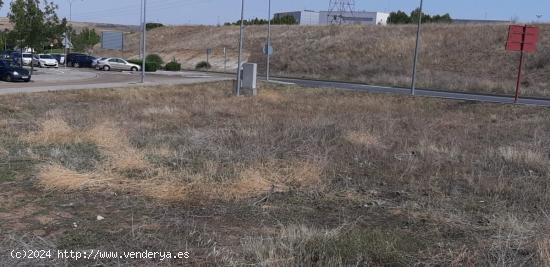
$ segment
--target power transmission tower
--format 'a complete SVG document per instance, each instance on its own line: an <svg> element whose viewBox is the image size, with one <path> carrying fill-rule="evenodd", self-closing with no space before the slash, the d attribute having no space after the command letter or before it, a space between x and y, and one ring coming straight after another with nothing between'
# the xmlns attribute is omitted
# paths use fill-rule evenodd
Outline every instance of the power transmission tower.
<svg viewBox="0 0 550 267"><path fill-rule="evenodd" d="M341 24L345 23L347 18L352 18L355 11L355 0L330 0L329 5L328 20L329 24Z"/></svg>

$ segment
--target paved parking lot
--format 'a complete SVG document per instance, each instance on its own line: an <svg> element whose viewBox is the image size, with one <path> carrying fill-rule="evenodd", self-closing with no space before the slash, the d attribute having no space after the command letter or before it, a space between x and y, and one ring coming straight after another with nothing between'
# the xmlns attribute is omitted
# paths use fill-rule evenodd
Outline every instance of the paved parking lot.
<svg viewBox="0 0 550 267"><path fill-rule="evenodd" d="M36 68L32 76L32 81L28 83L19 82L15 83L11 83L0 81L0 94L27 93L34 92L85 89L107 88L124 87L140 85L140 77L141 73L111 71L107 72L90 69L80 69L59 67L58 69L46 69ZM145 85L185 84L213 81L227 80L227 77L214 74L206 74L191 72L166 72L161 71L154 73L147 73Z"/></svg>

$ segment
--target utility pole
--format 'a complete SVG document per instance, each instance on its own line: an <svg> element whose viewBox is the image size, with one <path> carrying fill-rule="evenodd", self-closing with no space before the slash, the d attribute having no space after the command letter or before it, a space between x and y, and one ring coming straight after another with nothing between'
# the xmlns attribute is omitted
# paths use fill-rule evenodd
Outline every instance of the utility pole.
<svg viewBox="0 0 550 267"><path fill-rule="evenodd" d="M268 0L268 33L266 49L267 59L266 80L269 81L270 79L270 59L271 39L271 0Z"/></svg>
<svg viewBox="0 0 550 267"><path fill-rule="evenodd" d="M241 11L240 30L239 51L238 59L237 74L237 82L236 95L240 97L241 85L242 87L241 74L241 63L243 46L244 22L244 7L245 1L241 0Z"/></svg>
<svg viewBox="0 0 550 267"><path fill-rule="evenodd" d="M142 48L143 41L143 37L141 34L140 39L139 46L140 59L143 60L144 60L143 53L143 46ZM141 0L140 3L140 23L142 27L143 25L143 0Z"/></svg>
<svg viewBox="0 0 550 267"><path fill-rule="evenodd" d="M68 54L70 51L70 47L68 50L67 47L69 43L71 43L70 33L66 31L66 37L65 35L66 43L65 41L63 45L64 45L65 59L65 66L67 66L67 62ZM72 22L72 9L73 1L75 0L68 0L69 2L69 26ZM80 0L83 1L85 0Z"/></svg>
<svg viewBox="0 0 550 267"><path fill-rule="evenodd" d="M419 49L421 34L422 15L423 11L423 0L420 0L419 16L418 20L418 24L416 36L416 43L414 55L413 72L412 77L411 94L415 96L416 90L416 82L417 66L419 51Z"/></svg>
<svg viewBox="0 0 550 267"><path fill-rule="evenodd" d="M142 52L143 56L142 65L141 79L141 83L144 83L145 79L145 75L146 57L146 23L147 19L146 14L147 4L147 0L143 0L143 6L142 35Z"/></svg>

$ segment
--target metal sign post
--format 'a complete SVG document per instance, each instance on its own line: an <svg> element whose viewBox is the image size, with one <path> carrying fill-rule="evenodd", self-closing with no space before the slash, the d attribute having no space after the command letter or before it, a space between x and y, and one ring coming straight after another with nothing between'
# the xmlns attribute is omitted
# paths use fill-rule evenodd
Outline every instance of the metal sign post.
<svg viewBox="0 0 550 267"><path fill-rule="evenodd" d="M520 90L521 80L522 71L523 63L524 53L523 49L520 53L520 59L519 63L517 80L516 85L516 89L515 94L514 103L517 103L519 99Z"/></svg>
<svg viewBox="0 0 550 267"><path fill-rule="evenodd" d="M506 45L506 51L520 51L520 57L518 70L518 74L516 84L516 90L515 94L514 103L518 102L520 95L520 91L522 72L524 57L524 52L535 52L537 48L537 45L539 33L539 28L535 26L522 25L510 25L509 28L508 39Z"/></svg>
<svg viewBox="0 0 550 267"><path fill-rule="evenodd" d="M242 87L241 72L241 63L243 46L244 22L244 5L245 1L241 0L241 13L240 30L239 51L238 59L237 74L237 82L236 95L240 97L241 85Z"/></svg>
<svg viewBox="0 0 550 267"><path fill-rule="evenodd" d="M209 63L209 58L211 53L212 55L212 48L207 48L206 53L207 57L206 62Z"/></svg>
<svg viewBox="0 0 550 267"><path fill-rule="evenodd" d="M225 47L223 48L224 58L224 73L227 72L227 52Z"/></svg>
<svg viewBox="0 0 550 267"><path fill-rule="evenodd" d="M271 0L269 0L268 3L268 28L267 47L268 47L267 51L269 51L269 49L271 46ZM269 81L270 79L270 53L266 53L267 57L266 70L266 80Z"/></svg>
<svg viewBox="0 0 550 267"><path fill-rule="evenodd" d="M414 55L413 72L412 77L411 94L415 96L416 87L416 83L417 65L418 59L419 49L421 34L422 14L423 12L423 0L420 0L419 16L416 37L416 43Z"/></svg>
<svg viewBox="0 0 550 267"><path fill-rule="evenodd" d="M146 51L146 24L147 19L146 14L147 0L143 0L143 12L142 31L142 41L143 57L142 64L141 79L141 83L144 83L145 79L145 75L146 59L147 58Z"/></svg>

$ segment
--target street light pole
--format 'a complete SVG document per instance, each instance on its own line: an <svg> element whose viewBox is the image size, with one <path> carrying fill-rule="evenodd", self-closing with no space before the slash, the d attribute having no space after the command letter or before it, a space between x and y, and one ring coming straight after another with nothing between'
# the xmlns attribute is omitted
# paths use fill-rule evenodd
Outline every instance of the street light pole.
<svg viewBox="0 0 550 267"><path fill-rule="evenodd" d="M239 51L238 59L237 74L237 82L236 95L240 97L241 85L242 87L241 74L241 63L243 46L244 22L244 7L245 1L241 0L241 13L240 30Z"/></svg>
<svg viewBox="0 0 550 267"><path fill-rule="evenodd" d="M142 50L143 54L142 63L141 82L142 83L144 83L145 79L146 53L146 21L147 19L146 14L147 0L143 0L143 11L142 30Z"/></svg>
<svg viewBox="0 0 550 267"><path fill-rule="evenodd" d="M267 59L267 68L266 72L267 72L266 76L266 80L269 81L270 79L270 51L269 51L271 47L271 0L269 0L268 3L268 33L266 49Z"/></svg>
<svg viewBox="0 0 550 267"><path fill-rule="evenodd" d="M140 58L142 60L144 60L143 55L143 46L142 48L143 40L143 36L140 36L140 43L139 41L140 48L139 46ZM143 23L143 0L141 0L140 3L140 22L141 26L143 26L142 21Z"/></svg>
<svg viewBox="0 0 550 267"><path fill-rule="evenodd" d="M415 96L416 90L416 79L417 69L419 50L421 34L422 15L423 9L423 0L420 0L420 5L418 23L417 31L416 36L416 43L414 55L413 72L412 77L411 94Z"/></svg>

